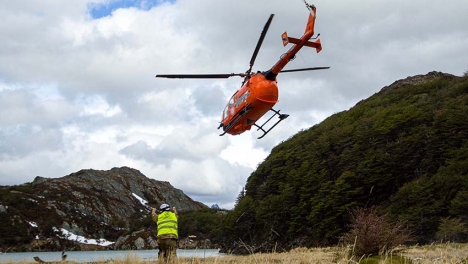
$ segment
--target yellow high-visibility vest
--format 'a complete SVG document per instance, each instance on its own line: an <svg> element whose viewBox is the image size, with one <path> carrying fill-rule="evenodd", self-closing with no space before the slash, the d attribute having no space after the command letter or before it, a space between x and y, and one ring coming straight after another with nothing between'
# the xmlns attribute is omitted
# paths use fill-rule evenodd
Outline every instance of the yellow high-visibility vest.
<svg viewBox="0 0 468 264"><path fill-rule="evenodd" d="M176 236L177 238L178 236L178 220L176 215L172 212L168 211L164 211L164 212L158 215L157 228L157 236L163 235L167 235L171 234Z"/></svg>

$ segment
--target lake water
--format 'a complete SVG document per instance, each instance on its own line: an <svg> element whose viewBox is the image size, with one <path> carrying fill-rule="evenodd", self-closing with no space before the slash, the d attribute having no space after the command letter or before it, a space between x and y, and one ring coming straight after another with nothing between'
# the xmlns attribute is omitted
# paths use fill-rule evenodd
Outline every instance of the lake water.
<svg viewBox="0 0 468 264"><path fill-rule="evenodd" d="M118 259L123 260L130 254L138 256L139 259L146 260L157 260L158 250L137 250L135 251L69 251L65 253L68 261L85 262L112 260L116 260ZM33 252L11 253L6 253L0 253L0 262L7 262L34 261L33 257L37 256L45 261L61 261L61 252ZM190 258L194 257L198 258L213 257L221 257L225 254L219 253L217 249L205 249L191 250L177 249L177 257L183 257Z"/></svg>

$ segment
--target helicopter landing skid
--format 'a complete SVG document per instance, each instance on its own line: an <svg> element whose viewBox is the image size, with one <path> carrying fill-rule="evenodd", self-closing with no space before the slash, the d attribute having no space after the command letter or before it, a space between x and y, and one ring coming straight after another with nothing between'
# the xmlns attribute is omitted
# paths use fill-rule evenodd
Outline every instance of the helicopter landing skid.
<svg viewBox="0 0 468 264"><path fill-rule="evenodd" d="M259 128L256 131L261 130L265 133L259 137L257 138L259 139L263 138L266 134L270 132L274 127L289 116L288 114L279 114L280 110L277 111L273 109L269 109L275 113L266 121L260 126L259 126L256 124L253 125ZM278 118L280 119L267 130L266 130L262 127L267 124L272 118L276 116L277 114Z"/></svg>
<svg viewBox="0 0 468 264"><path fill-rule="evenodd" d="M246 115L250 110L250 106L251 105L247 106L234 117L232 121L227 124L229 125L223 126L222 122L219 126L218 129L222 127L224 132L218 136L222 136L224 135L233 127L238 123L240 119Z"/></svg>

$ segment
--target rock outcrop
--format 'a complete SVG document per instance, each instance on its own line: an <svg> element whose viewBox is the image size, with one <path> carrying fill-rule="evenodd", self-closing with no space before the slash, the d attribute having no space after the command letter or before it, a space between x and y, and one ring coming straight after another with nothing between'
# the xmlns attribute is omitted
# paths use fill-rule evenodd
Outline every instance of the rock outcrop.
<svg viewBox="0 0 468 264"><path fill-rule="evenodd" d="M156 237L149 231L140 230L142 231L136 231L131 234L122 236L118 239L114 245L114 249L119 250L133 250L152 249L156 249L158 246Z"/></svg>

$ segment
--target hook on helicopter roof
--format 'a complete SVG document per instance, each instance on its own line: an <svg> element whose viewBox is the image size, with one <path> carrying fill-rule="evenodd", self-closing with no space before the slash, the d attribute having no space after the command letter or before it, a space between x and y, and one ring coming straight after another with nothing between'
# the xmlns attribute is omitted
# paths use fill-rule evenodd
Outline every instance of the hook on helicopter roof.
<svg viewBox="0 0 468 264"><path fill-rule="evenodd" d="M305 1L307 0L303 0L304 3L309 10L313 9L314 7L315 9L315 6L310 4Z"/></svg>

